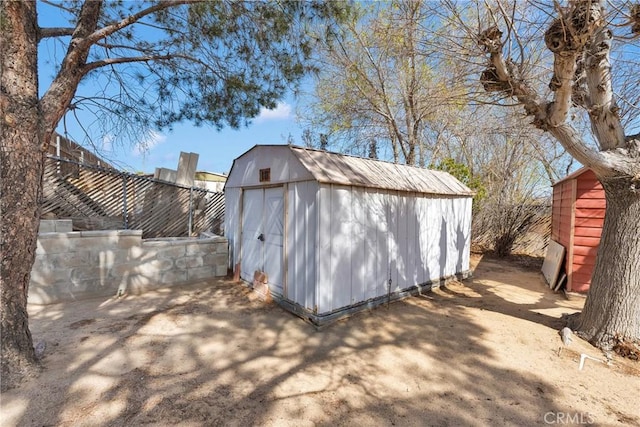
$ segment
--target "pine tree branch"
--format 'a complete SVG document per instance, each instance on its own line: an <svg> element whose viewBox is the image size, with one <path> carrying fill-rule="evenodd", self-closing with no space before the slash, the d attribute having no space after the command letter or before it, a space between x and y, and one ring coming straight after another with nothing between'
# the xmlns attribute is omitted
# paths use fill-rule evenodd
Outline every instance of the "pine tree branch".
<svg viewBox="0 0 640 427"><path fill-rule="evenodd" d="M141 19L156 12L181 5L199 3L205 0L166 0L158 3L153 6L142 10L120 21L108 26L102 28L89 35L82 40L82 44L90 46L94 44L98 41L118 31L135 23Z"/></svg>
<svg viewBox="0 0 640 427"><path fill-rule="evenodd" d="M74 27L53 27L49 28L39 28L38 41L46 38L50 38L66 36L71 36L74 31Z"/></svg>
<svg viewBox="0 0 640 427"><path fill-rule="evenodd" d="M101 67L118 64L131 63L135 63L155 61L169 60L176 57L175 55L143 55L145 56L131 57L125 57L109 58L98 61L91 62L86 64L81 70L83 74L87 74L88 72Z"/></svg>

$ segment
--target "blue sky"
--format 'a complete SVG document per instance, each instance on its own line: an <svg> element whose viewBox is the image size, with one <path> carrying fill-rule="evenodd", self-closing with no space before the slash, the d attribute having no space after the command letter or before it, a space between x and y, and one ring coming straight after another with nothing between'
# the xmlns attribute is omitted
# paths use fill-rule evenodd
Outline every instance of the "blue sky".
<svg viewBox="0 0 640 427"><path fill-rule="evenodd" d="M290 133L296 144L301 144L300 138L302 130L298 124L295 114L294 99L290 97L279 103L275 110L262 110L261 114L253 120L250 126L236 130L228 128L218 131L213 127L196 127L188 123L175 124L172 131L154 132L146 143L148 151L142 151L138 145L130 145L113 147L111 156L123 170L153 172L156 167L176 169L180 151L199 153L198 170L225 173L230 170L233 160L256 144L285 144Z"/></svg>
<svg viewBox="0 0 640 427"><path fill-rule="evenodd" d="M105 137L91 133L93 144L100 147L99 155L120 169L135 172L153 172L156 167L177 168L180 151L199 153L198 170L224 173L230 170L233 160L256 144L285 144L290 134L297 145L301 143L302 130L296 118L295 112L296 98L291 94L279 102L275 110L262 110L259 116L253 119L250 125L236 130L228 128L218 131L212 126L197 127L187 123L174 124L172 131L153 132L143 144L138 144L136 140L129 143L112 143ZM65 45L53 39L44 39L39 46L40 91L42 95L49 86L55 73L55 69L66 49ZM39 24L46 27L67 26L66 14L59 9L38 1ZM85 133L70 114L66 124L66 132L62 121L57 128L58 132L81 144L85 138ZM84 94L92 94L91 79L81 82L80 92ZM96 118L86 117L87 123ZM82 112L77 112L82 122ZM141 145L147 146L146 150L141 150Z"/></svg>

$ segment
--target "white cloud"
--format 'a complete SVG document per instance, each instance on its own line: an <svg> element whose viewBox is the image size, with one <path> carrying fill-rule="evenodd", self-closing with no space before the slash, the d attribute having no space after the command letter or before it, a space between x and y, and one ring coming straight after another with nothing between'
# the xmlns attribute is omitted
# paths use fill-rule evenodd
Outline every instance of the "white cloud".
<svg viewBox="0 0 640 427"><path fill-rule="evenodd" d="M257 123L272 120L282 120L291 118L291 106L285 102L281 102L283 103L278 103L275 109L271 110L265 108L261 108L260 113L256 119Z"/></svg>
<svg viewBox="0 0 640 427"><path fill-rule="evenodd" d="M147 153L153 148L166 140L167 136L161 133L151 130L145 139L139 142L134 146L133 151L133 155L138 156L143 155Z"/></svg>

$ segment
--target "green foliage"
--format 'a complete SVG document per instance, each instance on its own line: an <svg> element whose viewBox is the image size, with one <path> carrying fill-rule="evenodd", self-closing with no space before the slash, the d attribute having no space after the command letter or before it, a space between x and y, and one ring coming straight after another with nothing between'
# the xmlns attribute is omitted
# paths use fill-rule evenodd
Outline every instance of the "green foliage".
<svg viewBox="0 0 640 427"><path fill-rule="evenodd" d="M224 1L220 0L178 5L160 1L146 2L113 1L105 3L100 13L98 30L154 8L154 11L97 41L91 48L86 70L91 70L83 79L71 104L77 111L94 115L93 119L78 119L86 126L88 122L100 129L91 133L117 135L124 128L169 128L177 122L189 121L197 125L211 124L219 129L225 126L236 128L245 125L265 107L270 109L313 68L309 61L313 42L309 27L322 28L325 37L331 37L337 24L349 13L350 5L345 2L297 1ZM83 2L71 1L39 7L57 7L72 25L78 24ZM67 51L70 38L61 37L54 40L63 49L48 50L60 54ZM54 64L62 63L63 58L57 57L49 61Z"/></svg>
<svg viewBox="0 0 640 427"><path fill-rule="evenodd" d="M473 176L469 167L456 161L452 158L445 158L431 168L447 172L459 180L475 192L474 201L474 207L486 197L487 193L485 186L479 178Z"/></svg>

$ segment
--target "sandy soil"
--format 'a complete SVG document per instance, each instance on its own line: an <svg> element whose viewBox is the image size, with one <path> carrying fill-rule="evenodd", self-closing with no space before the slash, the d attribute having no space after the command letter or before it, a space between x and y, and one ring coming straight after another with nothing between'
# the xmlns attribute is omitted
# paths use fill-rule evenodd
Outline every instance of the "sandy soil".
<svg viewBox="0 0 640 427"><path fill-rule="evenodd" d="M93 300L31 308L31 324L35 341L47 341L41 376L1 395L2 426L115 426L166 425L198 426L415 425L463 426L561 424L640 425L640 363L614 357L608 365L600 352L579 339L564 348L558 334L562 314L580 310L583 300L548 291L539 272L491 259L475 257L475 278L423 296L415 297L348 318L320 331L274 305L261 302L243 286L225 280L110 300ZM586 359L583 370L578 369L582 352L599 360Z"/></svg>

